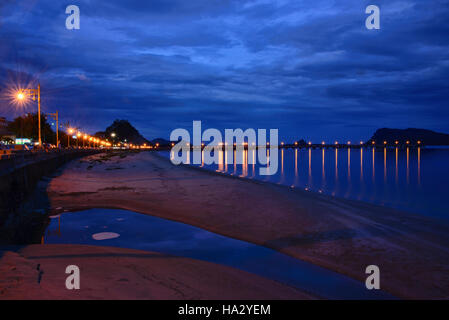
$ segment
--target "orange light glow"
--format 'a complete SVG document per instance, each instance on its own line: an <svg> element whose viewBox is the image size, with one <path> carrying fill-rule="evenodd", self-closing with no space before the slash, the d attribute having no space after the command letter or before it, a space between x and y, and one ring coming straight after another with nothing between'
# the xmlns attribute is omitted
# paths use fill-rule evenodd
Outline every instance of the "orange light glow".
<svg viewBox="0 0 449 320"><path fill-rule="evenodd" d="M25 95L21 92L20 91L17 95L17 99L21 101L25 99Z"/></svg>

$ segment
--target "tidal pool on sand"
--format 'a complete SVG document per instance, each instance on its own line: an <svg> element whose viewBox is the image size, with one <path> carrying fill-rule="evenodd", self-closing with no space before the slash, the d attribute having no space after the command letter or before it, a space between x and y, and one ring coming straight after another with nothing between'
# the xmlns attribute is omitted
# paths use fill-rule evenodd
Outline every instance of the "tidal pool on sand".
<svg viewBox="0 0 449 320"><path fill-rule="evenodd" d="M92 209L84 211L63 214L54 217L45 232L44 242L51 244L85 244L118 247L158 252L202 260L229 266L268 278L311 293L324 298L337 299L393 299L391 295L378 290L368 290L363 283L337 273L291 257L265 247L219 235L190 225L124 210L100 209Z"/></svg>

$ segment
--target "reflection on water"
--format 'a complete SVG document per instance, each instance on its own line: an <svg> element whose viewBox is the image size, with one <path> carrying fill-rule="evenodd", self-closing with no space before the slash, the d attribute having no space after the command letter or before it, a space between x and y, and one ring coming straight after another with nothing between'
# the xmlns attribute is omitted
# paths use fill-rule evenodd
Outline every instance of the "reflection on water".
<svg viewBox="0 0 449 320"><path fill-rule="evenodd" d="M158 252L208 261L229 266L253 273L326 298L337 299L388 299L393 297L383 292L375 290L367 290L363 282L359 282L342 275L306 262L301 261L267 248L216 234L205 230L181 223L123 210L99 209L92 209L76 213L66 213L53 219L45 233L44 243L86 244L127 248Z"/></svg>
<svg viewBox="0 0 449 320"><path fill-rule="evenodd" d="M274 176L259 176L259 164L254 164L257 156L254 149L244 151L242 164L232 164L229 170L226 154L235 150L220 151L219 158L226 160L218 165L202 165L206 169L285 185L328 194L335 196L371 202L427 215L448 219L447 208L449 208L449 202L447 181L449 181L449 149L437 148L369 148L339 149L335 148L327 149L323 148L283 149L278 153L279 161L279 170Z"/></svg>

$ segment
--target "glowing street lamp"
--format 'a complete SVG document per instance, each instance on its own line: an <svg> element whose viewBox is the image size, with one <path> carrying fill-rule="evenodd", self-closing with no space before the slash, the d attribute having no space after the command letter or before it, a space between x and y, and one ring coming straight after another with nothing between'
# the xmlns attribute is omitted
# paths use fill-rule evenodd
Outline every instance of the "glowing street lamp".
<svg viewBox="0 0 449 320"><path fill-rule="evenodd" d="M75 129L69 128L68 131L67 140L68 138L68 147L70 147L70 136L73 134L74 130Z"/></svg>
<svg viewBox="0 0 449 320"><path fill-rule="evenodd" d="M79 146L79 139L82 135L82 133L78 131L76 135L77 139L77 149Z"/></svg>
<svg viewBox="0 0 449 320"><path fill-rule="evenodd" d="M34 101L35 101L37 96L38 108L38 131L39 147L43 146L42 145L41 134L41 106L40 89L40 85L39 83L37 89L25 88L27 89L21 89L17 92L16 97L16 98L19 102L23 102L26 98L27 96L31 96L33 100Z"/></svg>

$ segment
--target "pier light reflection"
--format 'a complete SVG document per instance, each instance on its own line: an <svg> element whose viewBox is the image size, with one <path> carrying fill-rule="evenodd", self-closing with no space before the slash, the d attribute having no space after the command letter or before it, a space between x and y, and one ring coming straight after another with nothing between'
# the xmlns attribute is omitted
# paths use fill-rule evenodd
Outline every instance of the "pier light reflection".
<svg viewBox="0 0 449 320"><path fill-rule="evenodd" d="M420 173L421 165L421 148L419 147L417 148L418 160L418 186L422 185L421 184L421 171Z"/></svg>
<svg viewBox="0 0 449 320"><path fill-rule="evenodd" d="M243 157L242 166L242 177L247 177L248 175L248 150L244 149L242 153L242 159Z"/></svg>
<svg viewBox="0 0 449 320"><path fill-rule="evenodd" d="M322 148L322 187L324 187L325 183L325 148Z"/></svg>
<svg viewBox="0 0 449 320"><path fill-rule="evenodd" d="M335 151L335 181L338 182L338 148L336 148Z"/></svg>
<svg viewBox="0 0 449 320"><path fill-rule="evenodd" d="M283 177L284 174L284 149L281 149L281 173Z"/></svg>
<svg viewBox="0 0 449 320"><path fill-rule="evenodd" d="M348 173L348 182L350 182L351 174L351 149L349 148L347 149L347 153L348 161L347 159L348 169L347 167Z"/></svg>
<svg viewBox="0 0 449 320"><path fill-rule="evenodd" d="M297 184L298 180L298 149L295 149L295 184Z"/></svg>
<svg viewBox="0 0 449 320"><path fill-rule="evenodd" d="M406 154L406 180L407 184L410 184L410 175L409 158L410 152L409 147L407 147Z"/></svg>
<svg viewBox="0 0 449 320"><path fill-rule="evenodd" d="M396 146L395 151L395 182L397 186L398 184L398 149Z"/></svg>
<svg viewBox="0 0 449 320"><path fill-rule="evenodd" d="M221 147L218 152L218 157L219 161L218 166L218 171L220 172L224 172L224 161L226 161L226 159L223 159L224 153ZM203 152L204 154L204 151Z"/></svg>
<svg viewBox="0 0 449 320"><path fill-rule="evenodd" d="M204 150L201 150L201 166L199 167L204 167ZM219 162L220 164L221 160L219 157Z"/></svg>

